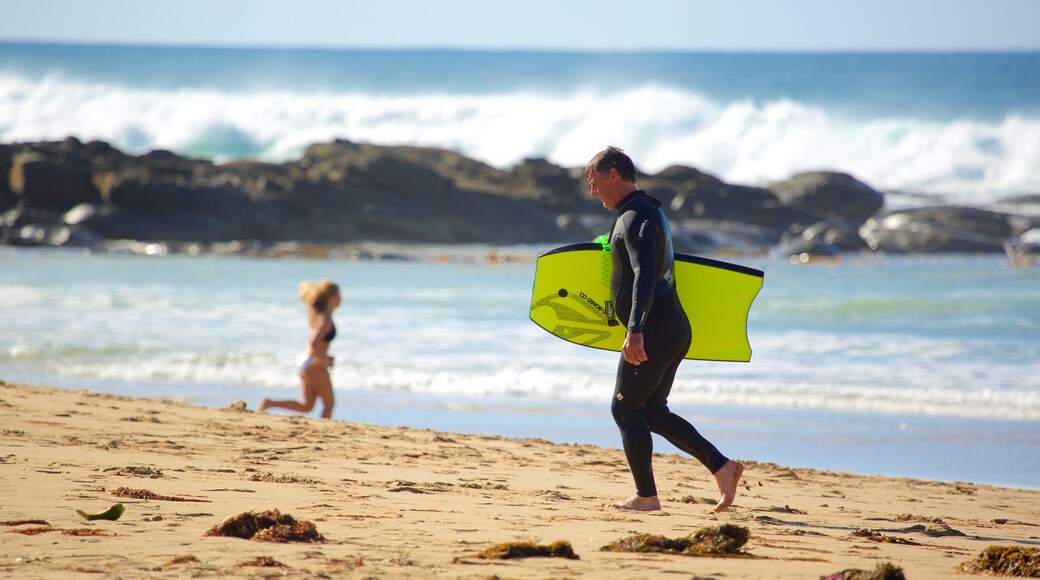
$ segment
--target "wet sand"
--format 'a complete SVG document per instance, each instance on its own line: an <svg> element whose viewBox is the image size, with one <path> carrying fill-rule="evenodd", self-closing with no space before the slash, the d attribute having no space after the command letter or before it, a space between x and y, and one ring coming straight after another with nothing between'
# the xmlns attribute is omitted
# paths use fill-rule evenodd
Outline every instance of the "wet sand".
<svg viewBox="0 0 1040 580"><path fill-rule="evenodd" d="M957 567L991 545L1034 547L1040 545L1040 490L865 476L785 467L747 461L735 506L718 515L710 512L719 495L710 476L695 460L674 455L657 456L654 464L664 510L648 514L620 512L600 506L632 495L632 483L621 451L587 445L570 445L254 413L234 405L222 410L174 402L23 385L0 384L0 574L25 578L122 576L127 577L259 576L377 578L689 578L814 578L852 568L869 569L889 561L914 579L958 576ZM603 552L600 547L639 532L680 538L703 527L729 523L750 529L745 558L730 558ZM273 509L315 523L323 543L269 543L203 535L229 515ZM548 558L485 560L475 554L494 543L524 541L547 543L568 541L580 559ZM127 509L118 521L84 521L75 511L98 512L120 502Z"/></svg>

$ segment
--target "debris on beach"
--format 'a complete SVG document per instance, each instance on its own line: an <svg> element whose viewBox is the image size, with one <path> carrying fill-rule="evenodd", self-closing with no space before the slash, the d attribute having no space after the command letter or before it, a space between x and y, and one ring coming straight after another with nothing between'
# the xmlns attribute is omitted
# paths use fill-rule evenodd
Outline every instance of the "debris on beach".
<svg viewBox="0 0 1040 580"><path fill-rule="evenodd" d="M292 524L281 524L260 530L252 537L253 541L278 543L305 542L315 543L324 541L324 537L318 533L316 527L312 522L306 521L299 521Z"/></svg>
<svg viewBox="0 0 1040 580"><path fill-rule="evenodd" d="M241 400L230 404L224 408L225 410L239 412L243 412L249 410L246 402Z"/></svg>
<svg viewBox="0 0 1040 580"><path fill-rule="evenodd" d="M77 515L78 514L87 521L106 520L114 521L119 519L125 511L125 507L118 502L106 510L98 513L88 513L82 510L76 510Z"/></svg>
<svg viewBox="0 0 1040 580"><path fill-rule="evenodd" d="M860 538L879 543L888 543L918 546L922 544L913 540L886 535L876 530L864 529L859 529L849 534L845 540L852 540Z"/></svg>
<svg viewBox="0 0 1040 580"><path fill-rule="evenodd" d="M490 483L466 482L458 484L460 488L483 490L509 490L508 485L499 483Z"/></svg>
<svg viewBox="0 0 1040 580"><path fill-rule="evenodd" d="M308 521L298 521L288 514L281 514L278 509L259 512L252 511L229 517L206 532L204 536L219 536L234 537L263 542L274 542L278 543L301 542L316 543L324 541L324 537L318 532L315 525Z"/></svg>
<svg viewBox="0 0 1040 580"><path fill-rule="evenodd" d="M208 502L210 500L185 498L180 497L160 495L145 489L133 489L125 487L120 487L112 492L112 495L119 497L125 497L137 499L165 501L186 502Z"/></svg>
<svg viewBox="0 0 1040 580"><path fill-rule="evenodd" d="M806 512L798 509L792 508L788 505L785 504L784 506L772 506L767 509L756 509L752 511L792 514L799 515L805 515Z"/></svg>
<svg viewBox="0 0 1040 580"><path fill-rule="evenodd" d="M849 569L833 574L826 576L821 576L819 580L905 580L905 576L901 568L890 563L886 562L877 565L873 570Z"/></svg>
<svg viewBox="0 0 1040 580"><path fill-rule="evenodd" d="M901 513L892 517L896 521L907 522L911 521L929 524L946 524L941 518L936 517L930 518L925 516L921 516L909 513Z"/></svg>
<svg viewBox="0 0 1040 580"><path fill-rule="evenodd" d="M264 472L254 474L249 477L249 481L273 483L291 483L320 484L324 482L316 479L284 474L279 475L275 475L269 472Z"/></svg>
<svg viewBox="0 0 1040 580"><path fill-rule="evenodd" d="M550 500L555 501L573 501L572 498L556 490L545 490L538 493L538 495L545 497Z"/></svg>
<svg viewBox="0 0 1040 580"><path fill-rule="evenodd" d="M660 535L638 534L619 540L601 548L601 551L618 552L660 553L697 556L747 557L751 555L742 550L751 535L748 528L731 524L724 524L703 528L682 538L671 539Z"/></svg>
<svg viewBox="0 0 1040 580"><path fill-rule="evenodd" d="M476 556L485 559L509 559L533 557L557 557L571 559L581 559L574 552L570 543L566 541L558 541L548 545L541 545L530 542L511 542L495 544L486 548Z"/></svg>
<svg viewBox="0 0 1040 580"><path fill-rule="evenodd" d="M890 530L891 531L906 533L913 532L921 533L927 536L932 537L966 536L966 534L949 526L944 523L930 525L918 524L906 528Z"/></svg>
<svg viewBox="0 0 1040 580"><path fill-rule="evenodd" d="M154 479L164 477L163 472L159 469L147 466L128 466L126 467L116 467L105 469L105 472L115 471L117 475L129 475L147 477Z"/></svg>
<svg viewBox="0 0 1040 580"><path fill-rule="evenodd" d="M49 525L43 527L25 528L12 530L8 533L16 533L26 535L36 535L49 532L56 531L56 528L54 528Z"/></svg>
<svg viewBox="0 0 1040 580"><path fill-rule="evenodd" d="M972 560L964 562L959 566L959 571L972 574L993 574L1018 577L1040 577L1040 548L1029 547L990 546L981 552Z"/></svg>
<svg viewBox="0 0 1040 580"><path fill-rule="evenodd" d="M338 558L328 559L325 563L329 570L329 572L338 572L338 573L354 571L355 568L364 566L364 560L359 556L355 557L349 558Z"/></svg>
<svg viewBox="0 0 1040 580"><path fill-rule="evenodd" d="M14 520L4 521L0 522L0 526L17 526L33 524L34 525L50 526L49 522L45 520L39 519L27 519L23 520Z"/></svg>
<svg viewBox="0 0 1040 580"><path fill-rule="evenodd" d="M184 564L196 564L201 563L198 557L191 555L184 556L179 556L172 559L163 564L161 568L155 569L156 571Z"/></svg>
<svg viewBox="0 0 1040 580"><path fill-rule="evenodd" d="M242 567L270 567L287 568L288 566L280 562L279 562L268 556L261 556L252 560L244 561L236 564L235 567L241 568Z"/></svg>
<svg viewBox="0 0 1040 580"><path fill-rule="evenodd" d="M718 500L710 498L703 497L699 498L692 495L688 495L679 499L680 502L688 504L696 504L715 505Z"/></svg>
<svg viewBox="0 0 1040 580"><path fill-rule="evenodd" d="M60 530L61 535L74 536L112 536L113 534L97 528L79 528L75 529L66 529Z"/></svg>

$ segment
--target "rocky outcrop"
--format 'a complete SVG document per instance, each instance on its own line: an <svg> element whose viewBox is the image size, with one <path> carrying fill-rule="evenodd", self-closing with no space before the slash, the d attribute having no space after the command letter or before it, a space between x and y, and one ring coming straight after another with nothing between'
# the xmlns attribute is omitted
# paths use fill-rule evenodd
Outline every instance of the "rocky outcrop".
<svg viewBox="0 0 1040 580"><path fill-rule="evenodd" d="M676 246L683 252L706 253L726 248L756 249L761 250L773 247L780 242L783 232L797 225L809 225L819 219L816 215L796 208L784 207L776 195L767 189L726 183L716 177L693 168L673 165L656 174L640 179L640 184L652 195L661 199L673 220Z"/></svg>
<svg viewBox="0 0 1040 580"><path fill-rule="evenodd" d="M989 253L1004 252L1004 243L1016 234L1014 217L1007 214L967 207L939 207L915 209L893 212L887 215L869 219L860 229L861 236L865 239L872 250L894 253Z"/></svg>
<svg viewBox="0 0 1040 580"><path fill-rule="evenodd" d="M9 178L15 207L45 210L63 216L58 224L95 232L100 238L212 242L235 240L331 242L364 241L459 243L509 243L563 241L569 230L557 226L556 215L519 196L506 195L512 175L443 150L383 147L340 142L312 146L299 161L281 165L247 162L215 165L208 161L183 158L165 150L138 156L128 156L101 143L83 144L73 139L62 142L11 146ZM14 234L15 224L4 221L7 237L49 244L50 236Z"/></svg>
<svg viewBox="0 0 1040 580"><path fill-rule="evenodd" d="M218 165L160 150L137 156L127 155L103 142L84 143L72 138L57 142L0 145L0 243L15 245L94 245L103 240L128 239L144 241L219 243L239 240L265 244L291 241L308 243L379 242L518 244L588 240L609 229L614 216L588 195L582 168L562 168L542 159L526 159L511 170L501 170L450 151L419 147L391 147L340 141L311 145L298 160L281 164L241 161ZM1011 215L966 208L934 208L875 215L883 206L883 195L847 174L829 172L803 173L765 188L731 184L694 168L677 165L639 178L639 185L661 200L671 222L677 250L704 254L723 249L778 252L791 255L828 256L857 251L920 252L997 252L1009 238L1040 225Z"/></svg>
<svg viewBox="0 0 1040 580"><path fill-rule="evenodd" d="M839 220L857 227L880 210L884 203L884 195L846 173L828 172L811 172L798 174L786 180L770 184L767 189L775 194L785 207L801 210L815 215L822 219Z"/></svg>
<svg viewBox="0 0 1040 580"><path fill-rule="evenodd" d="M836 219L826 219L815 223L807 227L797 224L784 233L779 244L778 253L791 256L831 257L848 252L857 252L868 248L866 241L861 238L856 228L844 220Z"/></svg>
<svg viewBox="0 0 1040 580"><path fill-rule="evenodd" d="M91 182L90 167L82 163L70 162L61 157L54 159L34 152L16 154L12 157L8 178L9 189L17 197L16 205L48 209L54 211L64 211L82 201L100 201L100 194Z"/></svg>

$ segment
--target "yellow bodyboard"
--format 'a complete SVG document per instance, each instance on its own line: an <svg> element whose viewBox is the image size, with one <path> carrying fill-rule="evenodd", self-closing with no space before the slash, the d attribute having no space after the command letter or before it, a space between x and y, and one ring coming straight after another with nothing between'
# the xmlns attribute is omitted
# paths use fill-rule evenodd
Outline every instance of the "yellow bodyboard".
<svg viewBox="0 0 1040 580"><path fill-rule="evenodd" d="M616 320L610 290L611 257L609 251L594 242L561 247L541 255L537 260L530 313L533 322L550 333L569 342L599 349L620 351L626 332L625 324ZM747 322L750 306L763 285L764 272L755 269L701 257L675 254L674 269L676 287L683 308L690 322L692 333L692 345L684 358L702 360L748 362L752 356L747 334Z"/></svg>

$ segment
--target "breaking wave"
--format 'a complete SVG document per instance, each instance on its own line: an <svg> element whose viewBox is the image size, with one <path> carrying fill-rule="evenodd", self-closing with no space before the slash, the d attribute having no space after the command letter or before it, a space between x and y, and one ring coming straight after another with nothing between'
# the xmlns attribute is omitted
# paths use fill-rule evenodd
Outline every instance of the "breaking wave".
<svg viewBox="0 0 1040 580"><path fill-rule="evenodd" d="M533 89L512 89L496 93L417 92L397 94L349 90L309 92L270 89L238 91L222 88L188 87L177 89L143 88L50 74L36 78L12 71L0 75L0 142L56 140L72 135L84 140L102 139L134 155L158 148L221 161L248 157L280 162L297 158L309 144L340 139L391 145L410 144L448 148L504 169L530 157L543 157L565 166L583 166L591 153L610 143L624 146L648 173L673 164L691 165L735 183L764 184L806 170L828 169L848 172L882 190L930 192L964 203L985 204L1011 195L1040 192L1040 118L1012 112L996 119L931 120L912 117L857 118L791 99L719 101L696 92L654 83L608 92L577 88L558 93Z"/></svg>

